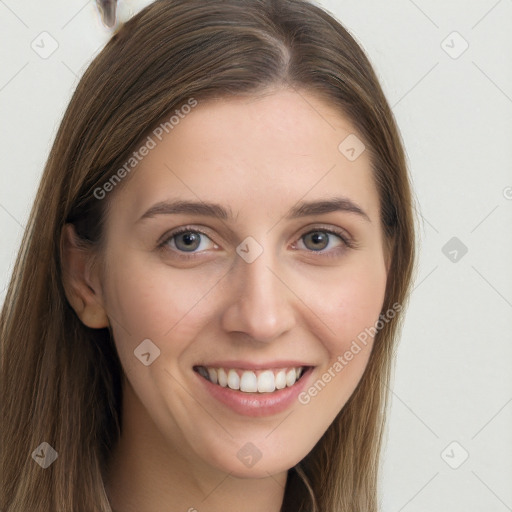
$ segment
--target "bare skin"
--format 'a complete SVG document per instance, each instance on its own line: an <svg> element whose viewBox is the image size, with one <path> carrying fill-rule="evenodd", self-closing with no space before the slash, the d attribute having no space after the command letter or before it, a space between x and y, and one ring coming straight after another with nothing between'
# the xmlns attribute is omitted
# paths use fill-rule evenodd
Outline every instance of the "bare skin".
<svg viewBox="0 0 512 512"><path fill-rule="evenodd" d="M308 387L324 375L364 329L374 325L381 313L387 276L387 264L379 215L379 201L367 150L352 162L338 150L338 144L356 129L336 109L309 93L282 89L261 97L200 103L144 157L122 188L116 191L106 225L105 273L90 265L92 258L73 248L71 226L65 230L66 293L82 322L95 328L111 325L124 372L123 432L111 462L106 488L116 512L219 512L279 512L288 471L311 451L351 395L365 370L373 339L306 404L296 401L286 411L256 418L237 413L205 392L193 365L221 359L266 362L287 359L300 360L314 367ZM174 199L218 203L233 213L233 218L222 219L196 214L160 214L140 219L155 203ZM341 196L349 200L364 213L344 210L286 219L288 212L300 202L318 201ZM147 367L133 353L144 339L151 339L161 354ZM239 256L235 248L251 236L264 251L250 264ZM249 441L259 449L262 458L250 468L236 454ZM177 228L186 227L198 243L187 250L184 234L170 237ZM339 230L341 235L324 231Z"/></svg>

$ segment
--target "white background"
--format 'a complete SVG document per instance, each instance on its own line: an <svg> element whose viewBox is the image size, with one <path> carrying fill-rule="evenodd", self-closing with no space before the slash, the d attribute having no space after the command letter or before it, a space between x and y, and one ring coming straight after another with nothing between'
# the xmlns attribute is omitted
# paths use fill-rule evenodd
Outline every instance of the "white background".
<svg viewBox="0 0 512 512"><path fill-rule="evenodd" d="M387 441L384 452L381 494L383 512L457 511L504 512L512 508L512 233L512 0L430 2L418 0L365 1L325 0L318 2L338 18L365 49L378 74L402 133L419 208L420 230L420 258L416 282L398 352ZM80 75L111 35L101 24L93 0L55 0L51 2L0 0L0 115L1 121L0 224L2 233L0 298L2 302L26 221L53 138ZM120 18L128 17L150 2L146 0L120 3ZM48 58L42 58L30 45L51 49L52 38L59 46ZM442 247L455 236L456 246ZM461 244L468 248L462 256ZM45 30L51 37L39 35Z"/></svg>

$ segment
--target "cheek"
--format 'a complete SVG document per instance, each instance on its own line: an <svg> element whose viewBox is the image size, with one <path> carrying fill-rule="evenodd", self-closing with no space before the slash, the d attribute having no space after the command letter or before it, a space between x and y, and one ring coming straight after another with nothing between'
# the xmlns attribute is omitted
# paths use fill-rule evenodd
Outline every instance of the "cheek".
<svg viewBox="0 0 512 512"><path fill-rule="evenodd" d="M384 266L376 265L371 267L353 267L329 287L323 289L323 294L316 298L322 306L319 310L323 323L321 327L317 325L317 334L328 354L325 364L318 368L315 377L310 386L299 397L299 402L305 406L311 416L326 419L331 422L350 398L361 378L367 365L373 344L376 324L379 319L384 298L386 283L386 274Z"/></svg>
<svg viewBox="0 0 512 512"><path fill-rule="evenodd" d="M364 338L369 329L375 325L379 318L384 299L387 278L384 263L381 259L366 261L361 260L353 264L347 265L326 278L323 286L316 286L313 293L309 287L310 298L316 305L316 309L324 324L322 339L331 357L335 357L348 350L352 341L359 337ZM369 346L372 341L371 337L367 336Z"/></svg>
<svg viewBox="0 0 512 512"><path fill-rule="evenodd" d="M191 269L186 270L167 267L161 264L149 263L137 257L126 256L119 259L116 268L108 277L105 296L109 315L120 352L125 352L128 356L144 339L149 338L162 350L175 356L182 351L193 336L205 314L202 305L207 299L209 292L213 291L221 276L214 273L205 274ZM164 342L172 337L172 343Z"/></svg>

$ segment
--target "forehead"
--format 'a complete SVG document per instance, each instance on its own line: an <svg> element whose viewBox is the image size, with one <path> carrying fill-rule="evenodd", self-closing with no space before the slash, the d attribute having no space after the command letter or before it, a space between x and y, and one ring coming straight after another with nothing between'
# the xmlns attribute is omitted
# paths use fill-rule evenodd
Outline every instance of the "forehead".
<svg viewBox="0 0 512 512"><path fill-rule="evenodd" d="M129 214L137 218L154 203L176 197L225 203L235 215L270 214L281 214L299 200L338 195L348 197L355 201L366 211L375 215L378 207L378 198L372 174L369 152L364 150L356 159L349 159L343 151L343 141L359 137L350 121L337 109L310 93L293 91L286 89L263 96L214 100L199 104L180 116L175 116L166 129L150 134L152 148L140 160L127 183L120 191L119 206L129 206Z"/></svg>

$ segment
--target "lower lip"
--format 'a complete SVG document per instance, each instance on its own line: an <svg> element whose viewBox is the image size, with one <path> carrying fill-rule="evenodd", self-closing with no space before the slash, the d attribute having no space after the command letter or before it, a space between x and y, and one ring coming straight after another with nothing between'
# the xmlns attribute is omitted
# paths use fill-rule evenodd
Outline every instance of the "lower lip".
<svg viewBox="0 0 512 512"><path fill-rule="evenodd" d="M294 403L298 400L298 396L305 387L313 371L314 367L309 367L298 381L293 386L269 393L247 393L214 384L194 371L203 386L213 397L239 414L253 417L274 415L286 410Z"/></svg>

